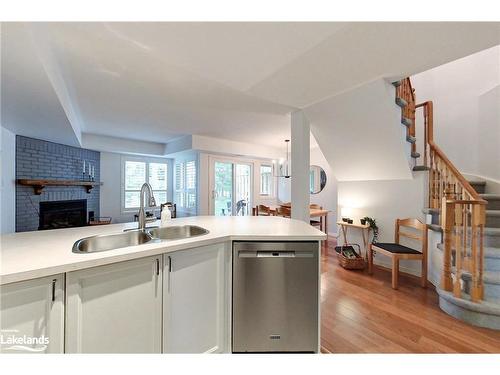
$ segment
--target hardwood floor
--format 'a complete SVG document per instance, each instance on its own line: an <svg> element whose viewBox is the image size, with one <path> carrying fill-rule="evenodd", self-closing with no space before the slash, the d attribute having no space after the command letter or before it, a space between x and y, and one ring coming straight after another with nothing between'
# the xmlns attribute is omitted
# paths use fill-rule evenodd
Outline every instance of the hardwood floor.
<svg viewBox="0 0 500 375"><path fill-rule="evenodd" d="M391 285L391 274L389 270L375 267L373 276L369 276L366 271L349 271L339 267L334 249L335 241L329 239L323 250L321 284L321 338L322 352L329 353L500 353L500 332L468 325L442 312L439 307L437 294L432 286L426 289L419 287L419 279L401 274L399 290L392 290ZM325 257L325 247L329 255Z"/></svg>

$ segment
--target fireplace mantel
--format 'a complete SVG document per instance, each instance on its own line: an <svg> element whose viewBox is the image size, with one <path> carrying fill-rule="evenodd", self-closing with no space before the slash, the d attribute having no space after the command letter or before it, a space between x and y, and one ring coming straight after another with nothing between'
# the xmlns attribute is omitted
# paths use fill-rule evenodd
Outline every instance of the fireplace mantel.
<svg viewBox="0 0 500 375"><path fill-rule="evenodd" d="M31 186L33 187L35 195L39 195L42 193L44 186L84 186L89 194L93 187L97 186L102 185L102 182L90 181L66 180L60 180L38 179L18 179L17 181L20 185Z"/></svg>

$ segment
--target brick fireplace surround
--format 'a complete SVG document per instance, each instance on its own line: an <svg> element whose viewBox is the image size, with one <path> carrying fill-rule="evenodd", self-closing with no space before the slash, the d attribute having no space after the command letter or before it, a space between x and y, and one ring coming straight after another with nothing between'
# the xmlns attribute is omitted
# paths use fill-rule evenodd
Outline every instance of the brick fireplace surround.
<svg viewBox="0 0 500 375"><path fill-rule="evenodd" d="M82 180L83 174L83 160L95 166L95 180L100 182L100 153L94 151L45 141L16 135L16 179L43 179ZM39 230L39 222L40 202L59 201L71 201L83 199L87 200L87 221L89 212L93 211L95 216L99 217L99 186L94 187L88 194L84 186L48 186L44 188L41 195L35 195L33 187L16 184L16 232Z"/></svg>

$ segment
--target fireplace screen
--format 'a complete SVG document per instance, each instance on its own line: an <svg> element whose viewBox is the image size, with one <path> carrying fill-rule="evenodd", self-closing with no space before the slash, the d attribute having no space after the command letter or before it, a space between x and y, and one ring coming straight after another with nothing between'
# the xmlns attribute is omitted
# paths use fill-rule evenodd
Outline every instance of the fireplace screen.
<svg viewBox="0 0 500 375"><path fill-rule="evenodd" d="M47 202L40 202L40 215L39 230L53 229L74 227L78 227L87 225L87 201L83 199L81 200L51 201Z"/></svg>

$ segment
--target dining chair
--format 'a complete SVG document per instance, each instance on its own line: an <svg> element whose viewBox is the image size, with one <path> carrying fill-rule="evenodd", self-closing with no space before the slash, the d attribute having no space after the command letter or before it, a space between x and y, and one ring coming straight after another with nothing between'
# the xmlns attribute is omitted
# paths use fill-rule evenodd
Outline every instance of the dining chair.
<svg viewBox="0 0 500 375"><path fill-rule="evenodd" d="M321 228L322 226L322 221L321 217L319 220L310 219L310 225ZM315 209L320 210L324 209L318 204L310 204L310 209Z"/></svg>
<svg viewBox="0 0 500 375"><path fill-rule="evenodd" d="M419 260L421 263L421 286L425 288L427 285L427 252L428 248L427 239L427 225L417 219L411 218L406 219L396 219L395 226L395 239L394 243L378 243L370 244L368 256L369 273L372 274L373 270L373 254L376 252L389 256L392 260L392 289L398 289L399 265L400 259L409 260ZM421 242L421 247L420 251L411 248L403 245L399 242L401 237L406 237ZM401 227L411 228L419 232L419 234L402 231Z"/></svg>
<svg viewBox="0 0 500 375"><path fill-rule="evenodd" d="M272 215L272 211L270 207L268 206L262 205L258 205L256 211L258 216L270 216Z"/></svg>
<svg viewBox="0 0 500 375"><path fill-rule="evenodd" d="M279 206L276 210L276 215L279 216L290 218L291 216L291 208L286 207L282 206Z"/></svg>

